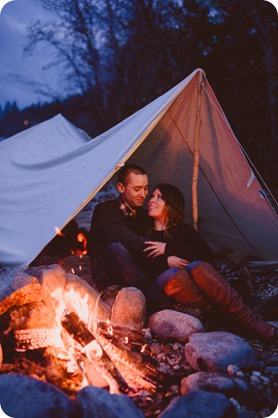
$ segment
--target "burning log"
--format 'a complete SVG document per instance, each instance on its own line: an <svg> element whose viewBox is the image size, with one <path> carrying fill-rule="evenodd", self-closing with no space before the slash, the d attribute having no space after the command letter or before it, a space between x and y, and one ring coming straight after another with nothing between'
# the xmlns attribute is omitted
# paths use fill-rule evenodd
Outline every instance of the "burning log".
<svg viewBox="0 0 278 418"><path fill-rule="evenodd" d="M43 328L41 329L32 329L16 330L14 333L16 344L15 350L18 351L34 350L37 349L50 346L55 346L57 341L58 345L60 340L59 338L59 329L47 329Z"/></svg>
<svg viewBox="0 0 278 418"><path fill-rule="evenodd" d="M157 389L157 385L162 382L165 376L160 370L159 372L160 364L149 354L151 353L149 340L146 339L143 334L137 330L134 330L126 326L116 325L113 324L113 328L110 323L98 320L97 331L95 335L96 339L104 346L107 353L112 357L114 362L124 375L123 367L128 374L127 378L132 374L136 373L136 381L139 377L143 379L140 385L149 390L154 391Z"/></svg>
<svg viewBox="0 0 278 418"><path fill-rule="evenodd" d="M74 311L70 313L66 312L62 319L61 324L72 337L76 341L83 347L83 353L86 353L86 360L97 365L101 364L118 385L121 392L126 393L132 389L137 389L139 387L152 392L156 391L159 383L163 380L164 376L158 369L159 365L147 354L147 350L143 351L147 345L146 341L141 337L141 343L139 343L140 336L132 330L129 331L129 337L127 337L128 332L127 327L114 326L119 332L112 336L107 329L112 328L111 324L106 324L106 336L105 333L104 321L100 321L102 330L97 330L92 334ZM84 356L80 357L79 362L84 360ZM130 342L134 336L134 344ZM140 345L141 351L137 350ZM104 371L102 368L102 375ZM107 378L107 376L102 377Z"/></svg>
<svg viewBox="0 0 278 418"><path fill-rule="evenodd" d="M150 345L149 341L145 336L144 332L134 329L129 326L125 325L113 324L113 327L109 321L107 321L96 319L98 333L104 336L120 349L127 350L131 350L137 352L141 352L146 354L150 354Z"/></svg>
<svg viewBox="0 0 278 418"><path fill-rule="evenodd" d="M120 371L124 379L128 381L129 385L135 388L140 387L151 392L155 392L158 386L158 382L162 381L164 375L154 367L154 361L148 356L142 353L124 350L119 348L106 338L100 334L96 334L96 338L101 345L112 359L115 365Z"/></svg>
<svg viewBox="0 0 278 418"><path fill-rule="evenodd" d="M97 345L97 342L94 336L88 329L75 312L68 312L66 311L61 321L63 327L71 336L74 340L80 344L83 349L77 356L77 360L83 371L87 362L95 363L99 370L98 370L108 382L110 386L110 390L114 393L119 391L126 394L130 389L125 381L111 360L103 348Z"/></svg>
<svg viewBox="0 0 278 418"><path fill-rule="evenodd" d="M62 318L61 323L64 329L70 334L72 338L76 341L83 347L87 346L89 343L95 339L91 332L88 329L75 312L70 313L66 311L64 313L64 317Z"/></svg>

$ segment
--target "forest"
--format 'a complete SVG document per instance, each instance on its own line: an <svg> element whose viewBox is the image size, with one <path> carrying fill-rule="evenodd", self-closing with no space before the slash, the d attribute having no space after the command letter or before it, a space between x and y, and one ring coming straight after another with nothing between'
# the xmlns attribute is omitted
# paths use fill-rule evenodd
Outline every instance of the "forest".
<svg viewBox="0 0 278 418"><path fill-rule="evenodd" d="M171 88L197 68L203 69L225 113L234 133L276 199L278 195L278 167L277 163L278 149L278 53L278 21L277 10L270 2L262 0L134 0L59 0L41 0L45 8L52 11L53 20L46 23L36 22L29 28L24 54L35 54L38 48L53 48L53 60L48 66L54 67L60 79L63 93L55 92L47 85L33 86L46 96L46 103L37 103L20 110L15 101L8 102L0 111L0 136L6 138L60 113L77 126L85 130L93 137L113 126Z"/></svg>

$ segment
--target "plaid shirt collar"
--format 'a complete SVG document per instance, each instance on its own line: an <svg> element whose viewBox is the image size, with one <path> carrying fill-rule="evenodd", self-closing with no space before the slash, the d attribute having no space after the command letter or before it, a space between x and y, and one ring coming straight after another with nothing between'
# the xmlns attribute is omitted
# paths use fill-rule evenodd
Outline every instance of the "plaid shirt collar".
<svg viewBox="0 0 278 418"><path fill-rule="evenodd" d="M129 218L135 219L136 215L136 211L132 211L130 207L122 200L121 196L120 195L118 199L119 201L119 208L126 218L127 217L131 217Z"/></svg>

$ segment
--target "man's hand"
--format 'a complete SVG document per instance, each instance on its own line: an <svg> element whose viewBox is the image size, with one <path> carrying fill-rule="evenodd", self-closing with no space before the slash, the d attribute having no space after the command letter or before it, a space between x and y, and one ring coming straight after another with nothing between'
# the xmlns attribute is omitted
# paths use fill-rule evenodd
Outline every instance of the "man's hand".
<svg viewBox="0 0 278 418"><path fill-rule="evenodd" d="M163 255L165 252L166 243L161 242L147 241L146 240L145 244L149 244L143 251L143 252L147 252L150 251L148 255L148 257L155 258L158 256Z"/></svg>
<svg viewBox="0 0 278 418"><path fill-rule="evenodd" d="M186 260L179 257L172 255L174 256L169 256L167 259L167 261L169 268L185 268L189 263L190 262Z"/></svg>

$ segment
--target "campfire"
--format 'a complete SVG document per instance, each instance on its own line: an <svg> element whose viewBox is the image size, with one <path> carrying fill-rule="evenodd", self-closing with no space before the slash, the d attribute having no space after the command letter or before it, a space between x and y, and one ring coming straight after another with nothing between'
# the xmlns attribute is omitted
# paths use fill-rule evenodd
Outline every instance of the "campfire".
<svg viewBox="0 0 278 418"><path fill-rule="evenodd" d="M11 293L5 300L4 310L10 305L9 309L2 317L2 327L6 328L3 333L2 342L4 354L4 361L1 372L12 373L17 372L34 377L56 386L74 399L78 391L89 385L103 388L112 394L123 394L132 398L140 407L149 406L151 398L156 410L165 406L164 394L174 382L174 374L154 357L155 340L149 338L148 331L135 325L111 322L111 308L101 300L99 295L84 281L74 274L68 274L58 265L29 267L28 273L39 280L41 289L39 296L34 284L24 284L20 290L22 294L22 300ZM84 264L82 257L79 264ZM13 279L18 283L18 276ZM142 310L146 311L143 303Z"/></svg>
<svg viewBox="0 0 278 418"><path fill-rule="evenodd" d="M181 313L175 313L178 326L176 332L172 334L172 323L164 336L165 321L159 319L160 311L152 323L151 329L145 327L145 300L139 289L125 288L123 299L118 299L122 290L112 289L108 297L99 294L89 283L89 258L87 254L87 236L81 232L75 235L74 246L54 259L54 263L41 264L43 260L51 260L42 253L36 262L26 270L0 269L0 275L3 283L0 304L1 343L3 354L1 373L10 375L18 373L55 386L73 400L77 400L79 392L88 387L98 387L113 395L125 395L143 412L145 417L158 417L172 401L191 391L190 383L195 393L195 379L203 366L208 379L212 379L205 383L204 376L200 376L200 387L215 392L217 373L212 376L202 359L194 365L194 352L190 361L186 354L186 343L194 336L205 331L197 319ZM229 364L232 392L225 390L231 399L237 398L237 373L242 373L240 369ZM252 372L246 371L242 378L250 393L250 398L259 400L264 387L259 394L249 383L253 377ZM180 322L179 315L183 315L182 321L189 324L179 334ZM273 394L265 403L270 412L273 404ZM256 340L253 345L259 352L263 352L263 347ZM155 321L161 321L160 333L156 333ZM250 347L249 360L254 355L254 366L256 356ZM248 400L244 399L249 409L253 408ZM167 317L168 313L164 315L171 324L171 317ZM223 370L218 377L223 380ZM213 338L209 335L206 344ZM262 375L262 382L268 378ZM57 236L64 238L63 232ZM257 410L262 406L258 403Z"/></svg>
<svg viewBox="0 0 278 418"><path fill-rule="evenodd" d="M70 364L75 362L82 374L83 378L81 386L88 384L96 385L99 380L103 380L102 384L108 387L110 393L127 393L138 390L138 388L153 391L157 389L158 383L162 378L162 374L156 369L154 360L149 356L148 341L136 330L114 324L108 319L104 321L97 318L97 305L94 313L88 311L88 298L79 298L74 291L70 290L62 295L60 289L52 291L51 295L55 301L56 325L61 337L62 349L71 355ZM98 298L95 303L98 304Z"/></svg>

